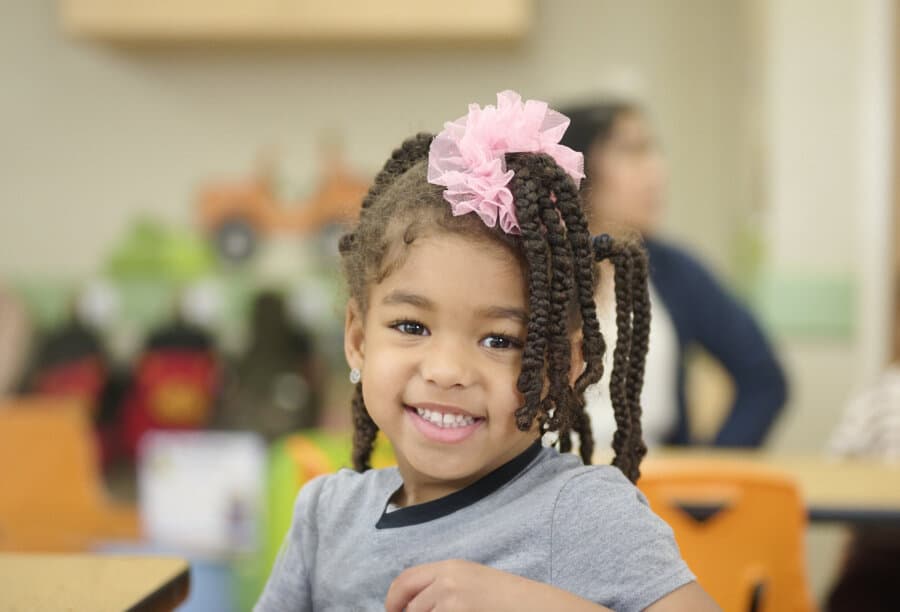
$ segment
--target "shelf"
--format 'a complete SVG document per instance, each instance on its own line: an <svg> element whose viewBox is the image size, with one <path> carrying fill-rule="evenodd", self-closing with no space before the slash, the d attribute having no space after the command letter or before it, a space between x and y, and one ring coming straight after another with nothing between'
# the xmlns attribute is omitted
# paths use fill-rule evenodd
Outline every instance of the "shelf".
<svg viewBox="0 0 900 612"><path fill-rule="evenodd" d="M425 0L232 0L60 0L61 25L68 34L80 38L126 42L294 41L301 42L356 42L515 41L526 36L533 19L532 0L457 0L450 2Z"/></svg>

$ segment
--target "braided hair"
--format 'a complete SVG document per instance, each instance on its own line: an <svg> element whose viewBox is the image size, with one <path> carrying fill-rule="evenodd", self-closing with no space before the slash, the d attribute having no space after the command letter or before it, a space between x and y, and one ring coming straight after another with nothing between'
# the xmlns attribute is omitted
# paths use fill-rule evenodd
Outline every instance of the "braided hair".
<svg viewBox="0 0 900 612"><path fill-rule="evenodd" d="M646 451L641 435L640 396L649 327L646 254L639 244L603 236L592 240L579 200L578 190L570 176L548 155L537 153L507 153L506 166L515 173L508 186L513 195L521 235L515 236L487 226L475 215L454 216L443 198L443 188L428 183L425 175L432 134L417 134L393 152L363 201L358 224L340 239L339 247L351 297L365 313L368 287L384 279L401 264L410 244L427 232L443 231L504 245L520 262L525 275L529 315L517 388L525 400L515 414L517 428L527 432L537 421L540 433L557 432L561 451L572 450L572 433L578 436L580 457L589 465L595 447L584 399L584 390L601 379L606 345L599 328L594 297L599 275L597 261L608 260L614 265L617 309L617 340L610 386L617 427L613 442L614 462L632 482L639 477L639 464ZM366 410L362 383L357 383L353 399L353 464L358 471L367 470L378 428ZM569 381L573 365L569 332L580 329L583 367L573 385Z"/></svg>

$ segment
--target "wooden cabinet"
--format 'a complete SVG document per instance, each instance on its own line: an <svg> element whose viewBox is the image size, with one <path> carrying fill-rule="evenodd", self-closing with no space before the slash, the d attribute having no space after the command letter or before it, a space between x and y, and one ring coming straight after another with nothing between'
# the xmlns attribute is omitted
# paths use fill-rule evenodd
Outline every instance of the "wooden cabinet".
<svg viewBox="0 0 900 612"><path fill-rule="evenodd" d="M60 0L61 24L66 32L77 37L126 42L265 41L338 42L495 41L514 41L526 36L533 19L533 0L340 0Z"/></svg>

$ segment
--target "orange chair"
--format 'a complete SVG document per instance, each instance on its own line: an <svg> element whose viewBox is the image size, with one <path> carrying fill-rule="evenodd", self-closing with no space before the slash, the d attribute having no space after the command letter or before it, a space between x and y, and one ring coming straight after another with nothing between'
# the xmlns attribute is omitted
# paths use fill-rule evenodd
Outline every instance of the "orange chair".
<svg viewBox="0 0 900 612"><path fill-rule="evenodd" d="M797 487L791 479L777 471L733 460L709 460L693 458L667 458L645 462L638 486L648 498L651 508L671 526L684 558L704 588L726 612L806 612L815 609L806 577L804 539L807 522L806 511Z"/></svg>
<svg viewBox="0 0 900 612"><path fill-rule="evenodd" d="M56 398L7 399L0 404L0 551L72 552L88 550L96 543L113 540L138 540L139 524L136 508L113 504L106 496L101 478L93 430L86 410L75 401Z"/></svg>

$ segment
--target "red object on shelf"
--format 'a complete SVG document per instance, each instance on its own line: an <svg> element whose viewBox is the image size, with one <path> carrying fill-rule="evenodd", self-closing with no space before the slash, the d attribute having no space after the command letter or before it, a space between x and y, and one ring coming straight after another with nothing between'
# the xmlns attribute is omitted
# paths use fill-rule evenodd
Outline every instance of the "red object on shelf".
<svg viewBox="0 0 900 612"><path fill-rule="evenodd" d="M125 401L122 431L123 452L133 459L141 436L151 429L190 430L204 428L210 420L217 381L216 361L211 351L178 349L152 349L141 358L135 373L133 386Z"/></svg>
<svg viewBox="0 0 900 612"><path fill-rule="evenodd" d="M91 412L95 412L99 404L99 398L107 377L107 370L102 360L98 357L92 355L46 368L38 374L34 383L34 392L43 395L70 397L84 401Z"/></svg>

